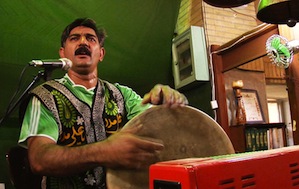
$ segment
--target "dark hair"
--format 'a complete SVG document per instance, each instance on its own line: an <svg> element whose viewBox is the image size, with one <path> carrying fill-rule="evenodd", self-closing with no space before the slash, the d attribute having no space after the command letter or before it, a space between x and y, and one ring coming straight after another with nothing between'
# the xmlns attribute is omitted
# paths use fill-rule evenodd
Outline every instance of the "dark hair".
<svg viewBox="0 0 299 189"><path fill-rule="evenodd" d="M89 18L78 18L68 25L64 30L61 36L61 47L63 47L72 29L79 26L84 26L90 28L94 30L98 38L99 42L101 46L104 46L104 42L106 37L106 33L104 29L102 28L97 28L96 23L95 21Z"/></svg>

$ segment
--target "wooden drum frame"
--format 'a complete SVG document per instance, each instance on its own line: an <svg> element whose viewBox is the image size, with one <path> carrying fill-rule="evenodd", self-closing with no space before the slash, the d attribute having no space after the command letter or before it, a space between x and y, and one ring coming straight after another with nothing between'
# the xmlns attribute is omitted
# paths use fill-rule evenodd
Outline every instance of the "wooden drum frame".
<svg viewBox="0 0 299 189"><path fill-rule="evenodd" d="M222 155L235 153L232 143L220 125L216 122L207 114L195 108L188 106L174 108L170 108L162 106L155 106L140 114L128 122L121 131L136 125L138 123L142 122L142 127L136 135L144 137L149 137L163 141L165 148L159 155L159 160L164 161L187 158L209 157L210 156ZM147 189L149 186L149 168L142 170L127 170L107 169L107 185L108 189Z"/></svg>

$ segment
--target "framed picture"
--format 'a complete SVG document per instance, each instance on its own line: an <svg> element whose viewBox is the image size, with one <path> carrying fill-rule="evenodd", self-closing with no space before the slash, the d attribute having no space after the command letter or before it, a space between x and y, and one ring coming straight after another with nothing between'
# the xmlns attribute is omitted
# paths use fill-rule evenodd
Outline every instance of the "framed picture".
<svg viewBox="0 0 299 189"><path fill-rule="evenodd" d="M246 115L246 123L264 123L265 121L258 94L256 90L248 89L241 89L242 99Z"/></svg>

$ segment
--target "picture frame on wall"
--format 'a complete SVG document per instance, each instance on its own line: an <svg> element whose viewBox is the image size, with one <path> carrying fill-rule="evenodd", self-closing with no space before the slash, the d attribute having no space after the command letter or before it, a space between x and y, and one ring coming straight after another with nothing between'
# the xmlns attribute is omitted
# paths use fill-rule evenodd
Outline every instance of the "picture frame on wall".
<svg viewBox="0 0 299 189"><path fill-rule="evenodd" d="M262 109L258 94L256 90L250 89L241 89L242 99L246 115L246 123L250 124L251 123L265 123L264 115Z"/></svg>

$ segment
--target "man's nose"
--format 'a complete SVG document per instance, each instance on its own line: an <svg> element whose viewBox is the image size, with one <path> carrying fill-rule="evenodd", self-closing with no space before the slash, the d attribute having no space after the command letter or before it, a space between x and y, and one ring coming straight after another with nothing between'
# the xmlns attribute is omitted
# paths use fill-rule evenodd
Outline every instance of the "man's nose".
<svg viewBox="0 0 299 189"><path fill-rule="evenodd" d="M85 36L81 36L80 41L81 44L86 44L87 46L88 42Z"/></svg>

